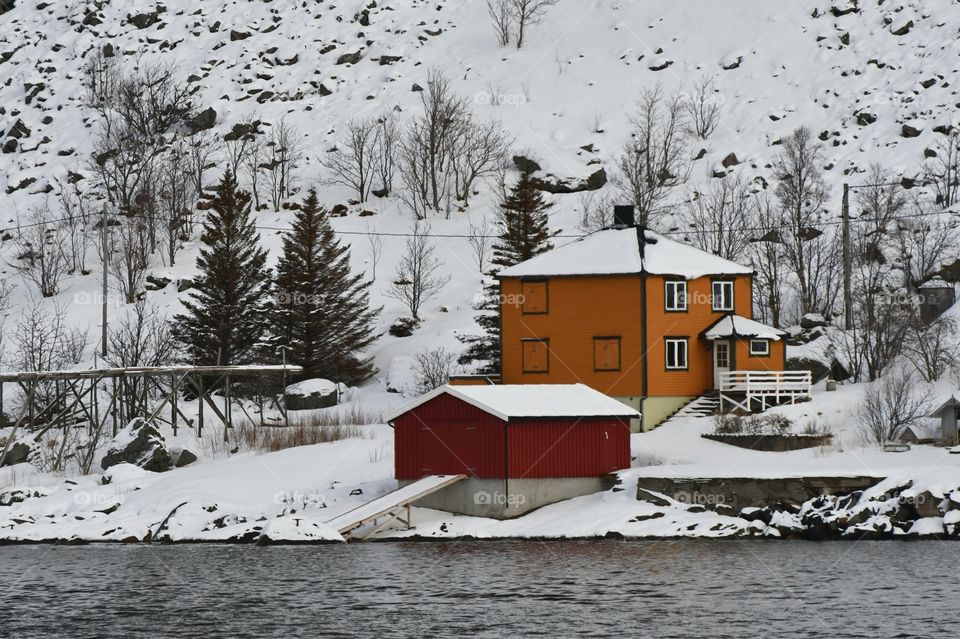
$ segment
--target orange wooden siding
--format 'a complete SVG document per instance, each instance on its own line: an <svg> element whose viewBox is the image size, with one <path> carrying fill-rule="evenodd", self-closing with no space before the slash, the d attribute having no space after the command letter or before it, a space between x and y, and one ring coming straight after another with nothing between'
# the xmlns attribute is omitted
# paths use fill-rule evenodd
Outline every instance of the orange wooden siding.
<svg viewBox="0 0 960 639"><path fill-rule="evenodd" d="M770 341L770 355L764 357L750 356L750 340L745 338L735 340L735 362L737 370L746 370L763 371L767 370L782 371L785 365L785 341Z"/></svg>
<svg viewBox="0 0 960 639"><path fill-rule="evenodd" d="M647 396L693 396L713 387L713 371L712 354L709 343L700 337L700 333L726 313L712 310L712 283L714 279L732 280L734 284L734 312L749 318L752 314L751 303L751 280L750 276L703 278L687 281L687 311L665 312L665 294L667 277L650 275L647 279L648 326L648 365L650 377ZM686 337L688 341L688 370L667 370L664 340L668 337Z"/></svg>
<svg viewBox="0 0 960 639"><path fill-rule="evenodd" d="M641 277L637 275L557 277L534 283L508 278L501 279L502 313L503 383L583 383L612 396L643 396L641 353ZM714 387L711 345L699 335L726 312L752 317L751 276L704 277L687 281L687 311L665 311L666 281L673 278L649 275L647 279L647 353L649 377L647 396L694 396ZM783 370L784 342L771 342L770 357L749 357L749 340L735 340L735 368L742 370ZM665 338L687 338L687 370L670 370L666 368ZM712 307L712 283L714 279L734 282L734 307L732 311L714 311ZM524 308L524 294L533 293L536 313ZM618 360L620 370L605 370ZM545 366L540 358L544 351L548 354ZM539 340L549 340L547 349L541 346ZM545 302L546 312L540 311Z"/></svg>
<svg viewBox="0 0 960 639"><path fill-rule="evenodd" d="M583 383L611 396L633 396L641 394L640 293L640 278L635 275L622 276L595 276L550 278L547 285L548 310L546 314L524 314L522 299L523 285L519 279L506 278L501 281L502 307L503 383ZM523 374L523 339L549 338L549 371L545 373ZM594 337L620 337L620 371L596 371L594 364Z"/></svg>

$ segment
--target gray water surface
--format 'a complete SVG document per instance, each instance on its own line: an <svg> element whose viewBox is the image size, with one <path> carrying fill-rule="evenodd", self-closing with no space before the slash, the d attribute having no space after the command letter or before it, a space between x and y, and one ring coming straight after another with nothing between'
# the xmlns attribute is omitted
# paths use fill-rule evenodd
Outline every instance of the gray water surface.
<svg viewBox="0 0 960 639"><path fill-rule="evenodd" d="M598 542L501 542L387 543L259 548L248 546L0 546L0 636L13 638L242 637L736 637L957 637L954 596L960 565L960 544L937 542L772 542L744 541Z"/></svg>

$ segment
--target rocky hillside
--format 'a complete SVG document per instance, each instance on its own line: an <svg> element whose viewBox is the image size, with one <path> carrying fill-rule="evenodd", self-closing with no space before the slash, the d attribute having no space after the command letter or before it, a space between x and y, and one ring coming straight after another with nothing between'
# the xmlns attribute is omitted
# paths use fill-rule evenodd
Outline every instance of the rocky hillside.
<svg viewBox="0 0 960 639"><path fill-rule="evenodd" d="M415 109L429 68L442 68L481 117L498 119L514 139L514 151L537 160L545 176L601 187L600 168L614 178L616 158L630 128L629 118L641 90L660 84L668 91L687 90L704 77L712 79L722 106L719 128L697 145L690 183L703 183L730 172L771 181L770 165L782 137L804 124L821 140L829 181L838 187L878 161L901 177L915 178L940 138L960 123L960 4L955 0L816 0L798 3L757 3L750 0L693 0L685 2L601 0L591 3L560 0L530 32L523 50L499 47L483 1L207 0L203 2L128 0L57 2L21 0L0 18L0 192L0 227L8 241L19 217L43 200L54 200L57 181L85 182L95 116L84 106L83 65L96 50L135 66L140 59L171 61L192 89L194 103L220 136L249 115L273 124L284 120L301 134L306 154L296 176L299 189L315 183L329 206L349 200L347 189L327 184L318 158L341 138L348 119L391 111L403 118ZM431 309L421 334L405 341L382 339L376 354L381 369L430 342L457 346L455 332L472 327L470 304L481 283L462 237L439 241L454 283ZM404 232L413 219L399 200L390 196L367 205L380 232ZM490 193L483 187L468 209L433 221L434 233L463 234L469 220L490 214ZM353 245L358 268L371 268L365 231L372 223L353 208L336 226ZM95 314L74 304L79 291L96 290L96 274L73 277L59 299L78 323L95 324ZM556 194L553 230L575 236L581 197ZM387 238L374 289L386 288L402 248L402 238ZM384 327L404 312L396 301L385 300ZM287 216L263 212L258 223L283 229ZM154 297L172 312L179 308L176 292L166 291ZM25 284L15 290L13 312L30 294ZM13 259L11 242L5 241L0 254L5 265ZM274 232L265 232L264 241L272 251L278 245ZM182 272L189 272L194 249L188 246ZM2 277L19 280L4 264Z"/></svg>

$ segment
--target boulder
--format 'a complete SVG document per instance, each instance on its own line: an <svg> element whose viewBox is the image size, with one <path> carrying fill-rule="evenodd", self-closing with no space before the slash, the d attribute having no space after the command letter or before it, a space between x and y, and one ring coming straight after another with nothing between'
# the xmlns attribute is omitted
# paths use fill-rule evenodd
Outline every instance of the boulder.
<svg viewBox="0 0 960 639"><path fill-rule="evenodd" d="M518 155L512 157L512 159L515 166L521 173L530 174L535 173L541 170L541 166L536 161L526 157Z"/></svg>
<svg viewBox="0 0 960 639"><path fill-rule="evenodd" d="M361 51L357 51L343 54L338 57L335 63L336 65L351 64L355 64L359 62L361 58Z"/></svg>
<svg viewBox="0 0 960 639"><path fill-rule="evenodd" d="M903 124L901 132L901 137L908 138L913 138L917 137L922 133L922 129L916 127L908 124Z"/></svg>
<svg viewBox="0 0 960 639"><path fill-rule="evenodd" d="M195 283L193 279L189 278L183 278L177 281L177 292L181 293L194 287Z"/></svg>
<svg viewBox="0 0 960 639"><path fill-rule="evenodd" d="M148 290L160 290L169 285L171 281L169 278L149 275L144 278L146 283L145 288Z"/></svg>
<svg viewBox="0 0 960 639"><path fill-rule="evenodd" d="M182 449L177 455L173 465L178 468L180 468L191 464L197 461L198 457L194 453L186 449Z"/></svg>
<svg viewBox="0 0 960 639"><path fill-rule="evenodd" d="M607 176L605 170L601 168L584 179L570 178L559 178L551 174L544 177L535 177L531 178L531 182L536 189L553 194L565 194L599 190L607 183Z"/></svg>
<svg viewBox="0 0 960 639"><path fill-rule="evenodd" d="M4 143L2 147L2 153L7 154L12 153L16 151L18 147L18 143L17 139L11 137L7 139Z"/></svg>
<svg viewBox="0 0 960 639"><path fill-rule="evenodd" d="M898 28L894 29L891 29L891 33L896 36L902 36L907 34L911 31L914 26L914 21L910 20Z"/></svg>
<svg viewBox="0 0 960 639"><path fill-rule="evenodd" d="M296 383L287 387L285 393L285 401L287 410L312 410L334 406L338 404L340 395L338 385L330 380L319 378L313 378Z"/></svg>
<svg viewBox="0 0 960 639"><path fill-rule="evenodd" d="M827 326L828 324L824 317L820 314L816 313L808 313L801 318L800 324L801 328L809 330L814 328Z"/></svg>
<svg viewBox="0 0 960 639"><path fill-rule="evenodd" d="M235 30L231 30L230 35L230 39L233 43L233 41L239 41L247 39L251 36L250 32L239 31Z"/></svg>
<svg viewBox="0 0 960 639"><path fill-rule="evenodd" d="M20 140L28 137L31 135L31 131L20 118L18 119L8 131L6 136Z"/></svg>
<svg viewBox="0 0 960 639"><path fill-rule="evenodd" d="M33 446L31 440L21 440L13 443L7 452L6 456L3 460L2 466L11 466L17 464L28 462L33 452ZM2 448L0 448L0 454L2 454Z"/></svg>
<svg viewBox="0 0 960 639"><path fill-rule="evenodd" d="M120 463L130 463L143 469L155 472L162 472L168 470L171 465L171 457L163 438L157 429L140 417L134 420L115 437L101 463L101 467L105 470Z"/></svg>
<svg viewBox="0 0 960 639"><path fill-rule="evenodd" d="M729 168L736 165L740 164L740 161L735 153L730 153L723 159L721 163L724 168Z"/></svg>
<svg viewBox="0 0 960 639"><path fill-rule="evenodd" d="M862 126L866 126L872 124L877 121L877 117L875 114L867 112L858 112L854 114L858 125Z"/></svg>
<svg viewBox="0 0 960 639"><path fill-rule="evenodd" d="M191 134L195 134L205 130L211 129L216 124L217 118L217 112L211 107L195 115L187 124L190 129Z"/></svg>
<svg viewBox="0 0 960 639"><path fill-rule="evenodd" d="M127 22L139 29L145 29L159 22L161 13L165 11L165 8L161 7L157 7L154 11L133 15L127 15Z"/></svg>

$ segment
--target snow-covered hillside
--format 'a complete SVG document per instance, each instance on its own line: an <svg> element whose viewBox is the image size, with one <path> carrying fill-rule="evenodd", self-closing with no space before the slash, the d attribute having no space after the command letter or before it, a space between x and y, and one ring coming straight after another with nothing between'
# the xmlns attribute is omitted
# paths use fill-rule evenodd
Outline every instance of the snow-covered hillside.
<svg viewBox="0 0 960 639"><path fill-rule="evenodd" d="M326 206L348 201L349 190L327 184L318 158L342 137L348 119L393 111L402 118L414 111L429 68L442 68L480 117L498 118L515 141L513 147L559 177L585 177L601 166L613 177L614 161L630 129L629 117L642 90L660 84L667 90L684 90L703 77L713 78L723 107L719 129L701 145L706 152L693 165L691 184L707 182L720 169L772 181L770 166L780 139L803 124L821 139L829 183L837 186L877 161L901 176L916 177L925 153L959 119L960 3L954 0L819 0L791 3L732 0L559 2L530 33L523 50L499 47L483 1L268 1L101 0L86 2L20 2L0 18L0 127L5 133L20 120L30 132L0 158L0 230L12 229L31 208L48 198L55 207L54 183L84 174L92 145L93 115L84 109L83 65L92 52L109 47L126 64L162 57L196 88L196 105L215 109L220 135L249 115L274 124L284 119L303 135L305 157L297 177L300 190L315 184ZM472 306L481 282L464 237L437 237L438 252L453 280L425 311L426 323L410 339L385 336L374 346L375 361L383 374L428 344L460 349L456 332L473 330ZM356 267L371 272L367 232L407 233L413 217L393 196L365 204L375 215L361 217L357 206L334 224L352 246ZM97 267L91 274L70 276L55 300L74 324L97 334ZM386 306L378 327L382 330L405 312L400 303L383 296L403 248L404 237L387 235L373 290L374 303ZM492 194L484 187L467 210L430 220L434 234L464 235L469 221L492 214ZM0 275L16 285L9 320L14 320L31 295L30 286L9 268L15 252L8 235L0 232ZM568 237L578 235L578 195L557 195L550 229ZM156 262L153 274L178 278L192 273L197 245L189 244L173 269ZM178 295L170 286L147 296L170 314L180 310ZM289 213L258 212L258 226L287 228ZM279 246L279 231L263 229L263 241L275 256ZM731 168L720 165L732 152L739 163ZM341 55L359 53L359 60L347 63ZM369 389L384 388L382 373Z"/></svg>

